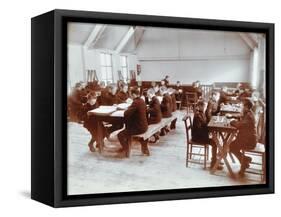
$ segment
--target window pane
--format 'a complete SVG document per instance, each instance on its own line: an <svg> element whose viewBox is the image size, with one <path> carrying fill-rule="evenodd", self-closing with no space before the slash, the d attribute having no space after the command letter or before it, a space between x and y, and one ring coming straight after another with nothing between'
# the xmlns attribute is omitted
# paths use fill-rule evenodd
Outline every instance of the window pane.
<svg viewBox="0 0 281 217"><path fill-rule="evenodd" d="M105 54L104 53L100 53L100 58L101 62L100 60L101 64L101 65L105 65Z"/></svg>
<svg viewBox="0 0 281 217"><path fill-rule="evenodd" d="M127 68L123 67L122 70L122 74L125 80L127 77Z"/></svg>
<svg viewBox="0 0 281 217"><path fill-rule="evenodd" d="M105 80L107 79L106 72L106 67L101 67L101 72L102 80L106 79Z"/></svg>
<svg viewBox="0 0 281 217"><path fill-rule="evenodd" d="M111 79L111 81L113 76L112 75L112 68L111 67L107 67L107 78L108 80Z"/></svg>
<svg viewBox="0 0 281 217"><path fill-rule="evenodd" d="M126 56L121 56L121 66L123 66L123 67L127 65L127 64L126 61L127 63L126 58L127 60Z"/></svg>
<svg viewBox="0 0 281 217"><path fill-rule="evenodd" d="M107 66L111 66L111 54L106 54L106 64Z"/></svg>

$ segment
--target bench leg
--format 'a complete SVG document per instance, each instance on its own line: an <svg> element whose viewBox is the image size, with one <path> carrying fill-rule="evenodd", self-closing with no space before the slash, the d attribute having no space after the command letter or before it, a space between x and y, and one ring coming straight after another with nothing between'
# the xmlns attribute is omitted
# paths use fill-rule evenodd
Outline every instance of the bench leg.
<svg viewBox="0 0 281 217"><path fill-rule="evenodd" d="M170 129L176 129L176 124L177 118L171 122Z"/></svg>
<svg viewBox="0 0 281 217"><path fill-rule="evenodd" d="M165 129L164 128L166 127L163 127L160 132L160 136L165 136L166 134Z"/></svg>
<svg viewBox="0 0 281 217"><path fill-rule="evenodd" d="M141 150L143 154L149 156L150 154L148 147L148 139L146 140L141 139L140 141L141 145Z"/></svg>
<svg viewBox="0 0 281 217"><path fill-rule="evenodd" d="M132 141L132 137L129 137L128 140L128 146L126 151L125 152L125 157L129 158L130 157L131 147Z"/></svg>

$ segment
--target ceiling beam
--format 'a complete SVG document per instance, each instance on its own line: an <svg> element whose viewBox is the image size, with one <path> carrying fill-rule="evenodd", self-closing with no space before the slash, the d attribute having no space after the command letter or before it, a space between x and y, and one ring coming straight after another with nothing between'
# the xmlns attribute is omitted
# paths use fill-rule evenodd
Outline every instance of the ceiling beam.
<svg viewBox="0 0 281 217"><path fill-rule="evenodd" d="M137 49L138 45L139 45L142 38L144 34L145 28L143 27L136 27L134 36L135 42L135 49Z"/></svg>
<svg viewBox="0 0 281 217"><path fill-rule="evenodd" d="M121 40L116 47L115 52L120 53L128 42L130 38L131 38L135 31L135 27L130 27L126 34L124 36Z"/></svg>
<svg viewBox="0 0 281 217"><path fill-rule="evenodd" d="M84 44L85 47L88 48L92 47L96 44L106 27L106 25L100 24L96 24L94 28L88 38Z"/></svg>
<svg viewBox="0 0 281 217"><path fill-rule="evenodd" d="M239 34L242 39L252 51L253 50L254 50L256 46L257 48L258 44L252 37L253 36L251 36L247 33L239 33Z"/></svg>

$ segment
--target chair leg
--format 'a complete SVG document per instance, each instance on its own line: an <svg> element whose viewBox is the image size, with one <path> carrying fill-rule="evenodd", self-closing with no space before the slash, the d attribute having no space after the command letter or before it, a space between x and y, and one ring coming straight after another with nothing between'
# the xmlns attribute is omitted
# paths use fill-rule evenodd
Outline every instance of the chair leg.
<svg viewBox="0 0 281 217"><path fill-rule="evenodd" d="M125 155L128 159L130 157L131 147L132 139L133 138L129 137L128 141L128 145Z"/></svg>
<svg viewBox="0 0 281 217"><path fill-rule="evenodd" d="M262 183L265 183L266 179L266 173L265 158L265 153L263 153L262 156L262 174L261 179Z"/></svg>
<svg viewBox="0 0 281 217"><path fill-rule="evenodd" d="M186 167L188 167L188 163L189 159L188 160L189 156L189 144L187 144L186 158Z"/></svg>
<svg viewBox="0 0 281 217"><path fill-rule="evenodd" d="M207 156L207 148L208 147L204 146L204 169L206 169L206 164L207 158L206 160Z"/></svg>
<svg viewBox="0 0 281 217"><path fill-rule="evenodd" d="M232 154L233 153L229 153L229 155L231 159L232 163L236 163L234 158Z"/></svg>
<svg viewBox="0 0 281 217"><path fill-rule="evenodd" d="M190 145L190 150L189 155L189 159L192 159L193 149L193 147L191 143Z"/></svg>

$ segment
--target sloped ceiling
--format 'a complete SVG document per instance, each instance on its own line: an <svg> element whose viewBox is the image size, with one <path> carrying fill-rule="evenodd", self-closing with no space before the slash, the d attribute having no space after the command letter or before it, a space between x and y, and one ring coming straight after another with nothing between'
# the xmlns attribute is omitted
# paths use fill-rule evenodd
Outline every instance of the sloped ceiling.
<svg viewBox="0 0 281 217"><path fill-rule="evenodd" d="M84 44L93 30L95 26L95 24L83 23L72 22L68 24L68 43L73 44L80 44L80 45Z"/></svg>
<svg viewBox="0 0 281 217"><path fill-rule="evenodd" d="M209 55L210 52L217 52L217 55L224 55L228 53L235 54L244 54L250 52L250 50L245 41L241 38L237 32L228 32L216 31L181 29L147 27L141 27L137 26L133 34L126 43L120 52L123 53L133 53L142 56L158 56L160 57L166 53L168 48L171 56L179 55L188 56L196 56L198 51L201 54ZM101 49L116 50L116 49L131 27L132 26L116 25L107 25L96 40L91 49ZM68 43L84 45L87 40L93 31L96 25L87 23L73 23L68 23ZM254 39L257 37L254 33L248 33ZM197 48L195 49L185 49L187 48Z"/></svg>
<svg viewBox="0 0 281 217"><path fill-rule="evenodd" d="M107 25L106 29L104 30L99 39L96 43L95 42L94 48L99 49L106 49L115 50L119 43L125 35L129 29L131 27L129 26L123 26L111 25Z"/></svg>

